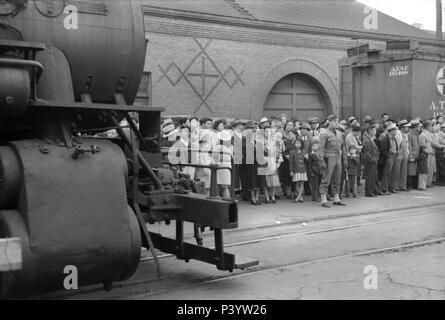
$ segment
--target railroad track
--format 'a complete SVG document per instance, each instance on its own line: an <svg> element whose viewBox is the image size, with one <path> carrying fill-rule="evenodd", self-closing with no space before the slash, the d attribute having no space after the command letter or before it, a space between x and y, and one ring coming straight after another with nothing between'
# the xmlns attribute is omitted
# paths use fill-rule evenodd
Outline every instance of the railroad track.
<svg viewBox="0 0 445 320"><path fill-rule="evenodd" d="M391 252L425 246L428 245L439 244L445 242L445 236L433 239L415 242L382 248L377 249L360 251L347 254L343 254L315 259L311 259L306 261L301 261L293 263L262 267L258 267L254 270L250 270L237 274L231 274L223 276L220 276L214 279L198 281L190 284L168 288L127 296L124 298L129 298L143 295L146 297L171 292L183 288L190 288L194 286L199 286L204 284L215 283L250 276L262 272L275 270L279 269L305 265L313 263L330 261L353 257Z"/></svg>
<svg viewBox="0 0 445 320"><path fill-rule="evenodd" d="M224 281L240 277L245 277L260 272L301 265L351 257L375 254L407 249L445 242L445 234L432 238L422 239L412 242L374 249L358 250L347 253L335 254L331 256L298 261L289 263L274 265L260 266L234 273L219 275L210 279L206 278L196 279L185 285L173 286L162 288L148 292L138 292L134 294L120 296L112 298L127 298L143 294L149 296L189 287L215 282ZM227 248L245 246L258 243L277 240L281 239L339 231L379 224L392 223L403 220L424 218L432 216L445 214L440 205L432 205L422 207L425 209L435 210L435 212L416 214L372 221L346 224L334 227L304 231L282 232L248 240L229 243L224 246ZM51 299L60 298L78 297L87 294L93 294L102 290L99 288L85 288L73 294L62 293L46 297ZM145 285L160 282L156 279L145 279L132 281L116 284L116 291L123 288L127 288L136 287L140 285ZM174 258L174 255L167 254L158 257L162 259ZM141 259L142 263L151 261L153 257L146 257ZM403 210L387 210L393 213ZM271 229L277 226L272 224ZM378 213L385 213L381 211Z"/></svg>
<svg viewBox="0 0 445 320"><path fill-rule="evenodd" d="M432 213L428 213L419 215L414 215L374 221L354 224L348 224L343 226L300 232L281 232L264 237L238 242L225 244L224 247L227 248L241 246L256 243L281 239L291 237L301 236L327 232L338 231L362 227L368 225L372 225L409 219L414 219L420 217L442 214L442 212L436 212ZM285 226L300 225L302 221L276 225L269 225L269 229L279 229ZM264 229L267 227L263 225L259 227L247 227L242 229L244 232L253 230ZM405 211L408 209L403 209L379 211L377 213L381 214L387 212L395 213ZM235 229L231 230L225 230L225 236L239 232L239 229ZM162 254L157 257L163 259L177 256L171 254ZM432 205L430 206L424 206L421 208L429 208L431 209L444 207L441 205ZM152 261L154 257L142 257L140 261L145 262ZM414 207L409 209L412 210L418 209ZM188 240L193 239L189 235ZM331 219L323 219L323 221L328 220L333 220ZM352 218L358 216L347 216ZM322 221L321 219L315 221Z"/></svg>

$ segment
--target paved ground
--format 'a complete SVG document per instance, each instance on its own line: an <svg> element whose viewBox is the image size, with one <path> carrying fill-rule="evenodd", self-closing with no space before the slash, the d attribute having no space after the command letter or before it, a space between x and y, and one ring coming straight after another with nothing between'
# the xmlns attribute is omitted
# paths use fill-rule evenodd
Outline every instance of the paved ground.
<svg viewBox="0 0 445 320"><path fill-rule="evenodd" d="M99 299L445 299L445 188L434 188L424 192L417 191L384 197L344 200L349 206L327 209L309 201L297 205L285 199L274 205L251 206L241 202L239 211L240 229L225 231L226 251L241 257L259 259L259 266L246 270L237 270L232 274L220 271L213 266L194 261L187 264L172 257L165 257L160 260L164 279L160 281L156 278L153 260L142 262L137 272L130 280L116 285L112 292L104 292L95 287L86 288L73 295L61 292L43 296L48 298ZM366 290L363 284L365 277L364 268L369 265L376 266L378 290ZM171 231L164 225L149 226L152 231L166 234ZM204 246L212 246L212 233L204 233ZM191 225L187 230L191 233Z"/></svg>
<svg viewBox="0 0 445 320"><path fill-rule="evenodd" d="M437 245L411 249L399 252L377 254L373 255L327 260L262 271L242 277L236 277L225 280L204 283L199 285L184 287L155 294L140 294L130 299L221 299L280 299L284 300L297 299L445 299L445 243ZM376 289L366 290L363 283L365 279L364 267L371 264L377 267Z"/></svg>
<svg viewBox="0 0 445 320"><path fill-rule="evenodd" d="M239 201L239 229L264 226L269 226L275 224L284 224L329 219L347 216L359 215L411 208L420 208L426 205L439 204L445 203L445 187L435 187L426 191L418 191L404 192L399 194L374 198L363 197L347 199L342 200L348 205L345 207L332 206L331 208L320 207L320 203L310 201L310 197L306 195L306 201L303 203L294 203L290 200L278 200L277 204L263 204L260 206L253 206L244 201ZM158 232L167 235L174 235L174 227L159 224L149 226L151 231ZM185 224L185 230L186 234L192 234L193 230L191 224Z"/></svg>

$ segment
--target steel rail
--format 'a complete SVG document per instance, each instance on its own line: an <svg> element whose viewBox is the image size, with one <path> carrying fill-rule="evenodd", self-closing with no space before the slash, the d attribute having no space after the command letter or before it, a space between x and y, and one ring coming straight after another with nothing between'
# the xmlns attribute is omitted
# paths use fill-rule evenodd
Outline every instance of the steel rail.
<svg viewBox="0 0 445 320"><path fill-rule="evenodd" d="M424 246L445 242L445 237L438 237L432 239L406 243L369 250L360 250L345 254L339 254L331 256L283 264L260 267L235 274L226 274L210 280L202 279L189 284L171 287L147 292L143 292L132 295L125 295L125 298L129 298L143 295L150 296L175 290L197 286L204 284L218 282L245 277L262 272L284 268L314 263L334 260L352 257L376 254L387 252ZM273 236L235 243L228 244L223 247L232 247L251 244L263 241L271 241L286 237L321 233L333 231L339 231L356 227L389 222L394 222L402 220L418 218L428 216L444 214L440 212L424 214L374 221L358 224L345 225L333 228L320 229L301 233L291 233L280 236L273 237ZM141 280L119 284L119 288L126 288L139 285L158 282L158 280L150 279L146 280ZM58 298L77 296L84 294L98 292L102 290L101 288L92 288L69 295L64 294L53 296L53 298L60 297ZM174 256L172 255L164 255L157 258L164 258ZM142 262L151 260L142 258Z"/></svg>
<svg viewBox="0 0 445 320"><path fill-rule="evenodd" d="M390 222L394 222L409 219L413 219L417 218L422 217L445 214L445 213L441 212L432 213L395 218L368 222L355 224L345 225L337 227L327 228L316 230L301 232L293 232L281 233L260 238L233 243L225 244L224 248L236 247L241 246L257 243L282 239L293 237L316 234L330 232L339 231L366 226L373 225ZM158 258L164 258L175 257L175 255L169 254L159 255ZM140 259L140 262L144 262L153 260L153 257L145 257Z"/></svg>

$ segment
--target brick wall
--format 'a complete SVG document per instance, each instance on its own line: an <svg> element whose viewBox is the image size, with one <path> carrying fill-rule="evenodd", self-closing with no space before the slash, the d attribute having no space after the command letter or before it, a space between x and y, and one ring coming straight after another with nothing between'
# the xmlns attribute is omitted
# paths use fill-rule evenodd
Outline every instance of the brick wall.
<svg viewBox="0 0 445 320"><path fill-rule="evenodd" d="M302 61L307 64L305 70L310 70L307 66L313 66L315 75L323 75L325 83L330 82L330 94L333 98L334 112L338 112L339 71L338 60L346 56L346 49L357 43L347 39L274 31L232 26L225 26L198 22L146 16L146 28L149 41L145 72L151 72L152 86L152 106L157 107L165 107L167 116L177 114L220 117L234 117L258 119L262 115L263 97L258 98L263 91L266 97L271 85L267 80L284 64L292 65ZM298 65L293 70L299 70Z"/></svg>

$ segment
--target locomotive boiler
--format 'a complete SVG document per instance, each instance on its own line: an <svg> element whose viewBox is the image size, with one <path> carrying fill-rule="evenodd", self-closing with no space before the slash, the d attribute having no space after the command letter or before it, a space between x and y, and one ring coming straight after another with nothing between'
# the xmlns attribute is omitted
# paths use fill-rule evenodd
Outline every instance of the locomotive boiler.
<svg viewBox="0 0 445 320"><path fill-rule="evenodd" d="M248 265L238 265L233 255L224 252L222 229L237 228L237 206L235 202L174 190L171 171L161 166L160 145L160 118L162 109L133 106L144 66L146 45L142 5L139 0L1 0L0 5L0 239L21 239L21 266L19 270L0 271L0 297L19 297L63 288L66 266L75 266L80 286L103 283L108 289L113 282L127 279L133 275L139 263L142 247L172 253L182 260L196 259L216 265L218 269L231 271ZM212 249L184 242L184 221L213 227L216 247ZM172 239L149 231L146 223L176 221L176 238ZM114 128L120 135L116 138L103 138L97 134ZM119 124L124 117L130 126L125 131ZM133 121L133 113L138 115L139 125Z"/></svg>

